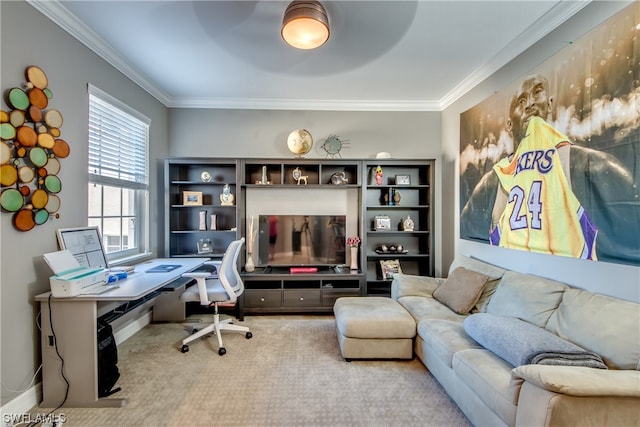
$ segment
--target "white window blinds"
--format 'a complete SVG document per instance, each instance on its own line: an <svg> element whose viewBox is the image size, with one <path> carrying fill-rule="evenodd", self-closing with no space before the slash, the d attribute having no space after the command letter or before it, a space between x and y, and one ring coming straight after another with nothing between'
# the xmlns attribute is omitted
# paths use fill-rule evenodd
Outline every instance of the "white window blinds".
<svg viewBox="0 0 640 427"><path fill-rule="evenodd" d="M89 161L88 161L90 180L96 182L124 185L129 188L147 188L148 182L148 164L147 160L149 124L150 120L93 86L89 85Z"/></svg>

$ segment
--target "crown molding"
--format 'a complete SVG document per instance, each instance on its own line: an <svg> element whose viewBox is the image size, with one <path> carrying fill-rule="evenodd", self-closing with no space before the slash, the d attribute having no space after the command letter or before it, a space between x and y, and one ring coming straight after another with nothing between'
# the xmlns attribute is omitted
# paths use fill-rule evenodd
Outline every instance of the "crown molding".
<svg viewBox="0 0 640 427"><path fill-rule="evenodd" d="M589 4L593 0L579 0L575 1L560 1L541 17L484 64L462 81L440 100L440 109L444 110L476 86L544 37Z"/></svg>
<svg viewBox="0 0 640 427"><path fill-rule="evenodd" d="M169 106L173 108L197 108L232 109L279 110L331 111L440 111L440 105L438 101L414 101L398 100L394 101L372 100L355 101L351 100L329 100L307 99L268 99L246 98L221 98L217 99L205 98L180 98L173 101Z"/></svg>
<svg viewBox="0 0 640 427"><path fill-rule="evenodd" d="M593 0L561 1L483 65L461 82L441 99L433 101L385 100L346 100L286 99L214 98L181 98L171 97L146 76L141 73L84 23L73 14L57 0L25 0L32 6L115 68L168 108L254 109L275 110L366 111L442 111L532 45L590 3Z"/></svg>
<svg viewBox="0 0 640 427"><path fill-rule="evenodd" d="M156 84L139 72L121 55L108 45L105 40L100 37L83 22L74 15L57 0L25 0L32 6L111 65L167 107L171 100L167 94L158 88Z"/></svg>

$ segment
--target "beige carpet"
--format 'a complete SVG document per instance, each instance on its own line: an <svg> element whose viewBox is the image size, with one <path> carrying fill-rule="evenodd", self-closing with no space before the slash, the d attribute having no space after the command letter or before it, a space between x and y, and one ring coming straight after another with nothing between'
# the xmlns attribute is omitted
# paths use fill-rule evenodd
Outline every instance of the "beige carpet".
<svg viewBox="0 0 640 427"><path fill-rule="evenodd" d="M218 355L215 337L192 342L188 353L179 352L180 340L190 332L185 324L151 324L119 346L120 392L113 397L126 397L130 401L126 407L98 409L62 408L58 412L66 415L66 426L382 426L470 426L469 422L417 358L411 361L355 361L348 363L342 359L337 342L334 317L288 315L284 316L247 316L242 324L252 327L253 339L247 340L243 334L228 332L222 334L227 353L224 357ZM34 407L34 413L43 411Z"/></svg>

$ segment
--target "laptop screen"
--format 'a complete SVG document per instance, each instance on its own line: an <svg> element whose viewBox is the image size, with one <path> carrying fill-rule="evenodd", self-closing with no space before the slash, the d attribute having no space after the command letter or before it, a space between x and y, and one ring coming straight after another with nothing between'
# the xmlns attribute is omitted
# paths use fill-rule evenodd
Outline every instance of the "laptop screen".
<svg viewBox="0 0 640 427"><path fill-rule="evenodd" d="M95 226L89 226L85 227L63 228L56 231L59 246L62 250L66 249L71 252L81 266L96 268L108 268L108 264L103 246L99 227Z"/></svg>

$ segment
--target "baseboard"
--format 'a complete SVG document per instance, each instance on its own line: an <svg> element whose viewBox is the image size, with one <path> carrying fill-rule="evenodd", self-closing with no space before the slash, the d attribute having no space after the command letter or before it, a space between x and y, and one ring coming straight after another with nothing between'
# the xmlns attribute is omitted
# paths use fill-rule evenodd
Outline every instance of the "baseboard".
<svg viewBox="0 0 640 427"><path fill-rule="evenodd" d="M141 315L133 320L122 327L114 331L114 336L117 345L118 345L130 338L147 325L151 323L152 317L152 311L146 311Z"/></svg>
<svg viewBox="0 0 640 427"><path fill-rule="evenodd" d="M39 383L28 389L0 408L0 412L2 417L2 426L4 427L11 426L20 422L11 422L11 420L16 420L20 416L27 413L32 408L38 405L41 400L42 394L42 390L41 383Z"/></svg>
<svg viewBox="0 0 640 427"><path fill-rule="evenodd" d="M42 384L38 383L22 393L0 408L0 413L2 417L0 426L4 427L14 425L10 421L12 416L15 417L27 413L33 408L39 405L42 399ZM118 345L130 338L147 325L151 323L152 317L152 311L148 309L138 316L115 330L113 335Z"/></svg>

